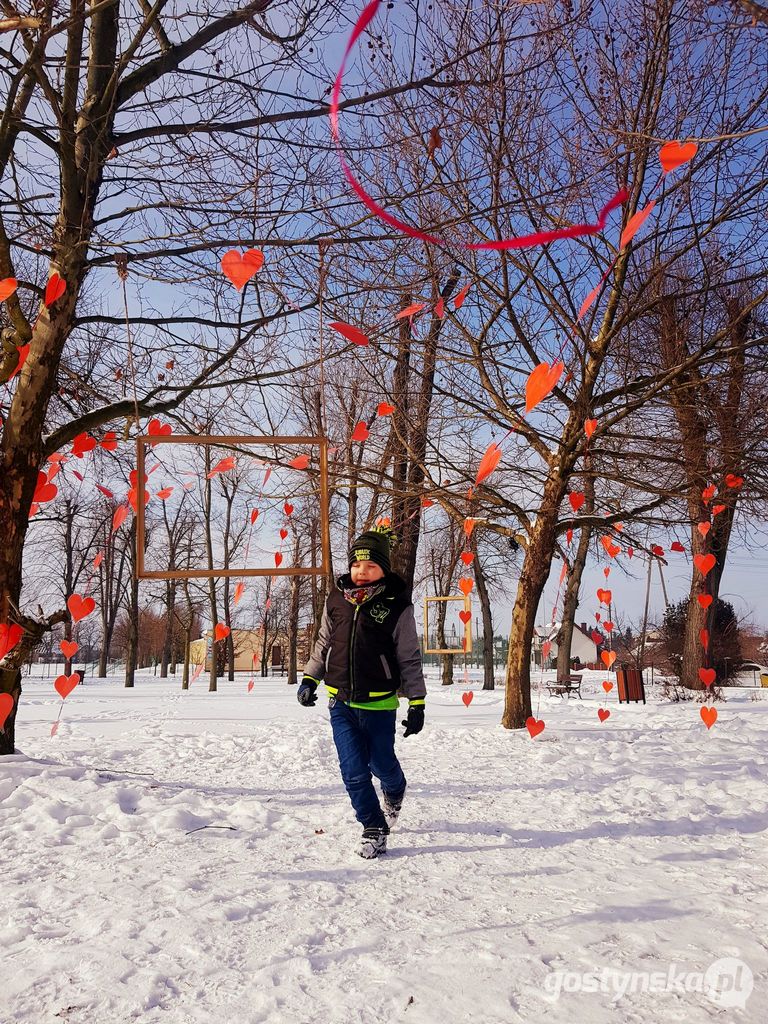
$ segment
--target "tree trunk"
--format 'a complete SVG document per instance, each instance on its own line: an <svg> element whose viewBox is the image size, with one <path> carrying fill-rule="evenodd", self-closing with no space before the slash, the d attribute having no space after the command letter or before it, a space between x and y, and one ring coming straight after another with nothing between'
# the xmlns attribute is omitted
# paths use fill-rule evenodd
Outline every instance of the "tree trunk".
<svg viewBox="0 0 768 1024"><path fill-rule="evenodd" d="M208 582L209 600L211 619L211 636L209 678L209 692L216 692L219 667L219 661L215 635L215 630L218 620L215 579L211 577ZM205 495L205 540L208 570L214 570L211 525L212 492L209 474L211 466L210 446L205 447L205 470L206 474Z"/></svg>
<svg viewBox="0 0 768 1024"><path fill-rule="evenodd" d="M502 722L505 728L514 729L524 728L527 719L532 715L530 691L530 668L532 641L539 602L548 578L555 546L559 507L564 496L568 477L566 471L551 474L546 483L535 523L529 534L525 558L520 576L510 632L505 689L505 705Z"/></svg>
<svg viewBox="0 0 768 1024"><path fill-rule="evenodd" d="M160 678L167 678L169 662L171 657L171 653L174 623L175 599L175 586L173 580L166 580L166 619L163 648L161 657Z"/></svg>
<svg viewBox="0 0 768 1024"><path fill-rule="evenodd" d="M557 657L557 678L562 679L570 673L571 653L575 617L578 606L581 582L588 555L592 534L592 526L585 522L581 528L577 550L568 577L564 594L561 627L557 637L558 650ZM585 480L585 514L590 515L594 514L594 480L591 474ZM590 468L588 456L585 460L585 468Z"/></svg>
<svg viewBox="0 0 768 1024"><path fill-rule="evenodd" d="M21 670L17 668L0 668L0 693L10 695L13 699L13 706L0 733L0 755L6 755L15 753L15 723L19 699L22 691L21 682Z"/></svg>
<svg viewBox="0 0 768 1024"><path fill-rule="evenodd" d="M190 681L190 650L192 639L192 627L190 618L190 624L186 631L186 641L184 655L184 662L182 684L182 690L188 690Z"/></svg>
<svg viewBox="0 0 768 1024"><path fill-rule="evenodd" d="M482 646L483 662L483 690L495 690L493 632L493 623L492 614L484 570L478 556L477 546L473 532L469 540L470 548L476 556L472 564L476 584L483 626L483 642Z"/></svg>
<svg viewBox="0 0 768 1024"><path fill-rule="evenodd" d="M409 587L413 588L421 524L420 510L422 489L425 478L425 463L439 339L444 321L435 315L432 319L424 345L420 390L409 425L409 435L401 440L407 451L408 466L407 481L404 494L395 501L393 509L393 521L400 534L400 541L395 551L395 568L406 581ZM439 295L446 304L459 280L460 272L458 268L454 268ZM396 480L402 476L403 453L400 452L395 461Z"/></svg>
<svg viewBox="0 0 768 1024"><path fill-rule="evenodd" d="M298 643L301 587L301 577L294 576L290 578L289 593L289 609L287 625L288 660L287 673L287 684L293 685L298 683L298 654L297 647ZM298 564L299 554L299 541L297 536L294 542L293 558L294 564Z"/></svg>

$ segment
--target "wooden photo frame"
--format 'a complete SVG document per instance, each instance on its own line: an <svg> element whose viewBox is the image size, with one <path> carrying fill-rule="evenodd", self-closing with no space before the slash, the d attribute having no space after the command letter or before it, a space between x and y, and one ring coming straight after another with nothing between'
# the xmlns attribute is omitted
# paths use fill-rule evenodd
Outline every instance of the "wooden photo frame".
<svg viewBox="0 0 768 1024"><path fill-rule="evenodd" d="M185 445L199 447L221 446L231 448L256 445L314 447L319 449L319 498L321 562L320 566L300 567L234 568L151 570L145 566L145 548L146 530L144 501L136 500L136 579L186 579L197 578L329 575L331 570L328 467L328 438L317 436L249 436L183 435L163 435L143 435L136 438L137 475L136 493L141 496L147 488L147 476L145 468L146 446Z"/></svg>
<svg viewBox="0 0 768 1024"><path fill-rule="evenodd" d="M472 643L471 612L471 601L469 596L451 595L453 596L433 596L424 598L424 654L453 655L462 655L471 652ZM463 603L463 611L470 612L470 617L464 625L463 646L456 648L428 648L430 634L429 623L429 609L432 604L439 602L452 602L459 601Z"/></svg>

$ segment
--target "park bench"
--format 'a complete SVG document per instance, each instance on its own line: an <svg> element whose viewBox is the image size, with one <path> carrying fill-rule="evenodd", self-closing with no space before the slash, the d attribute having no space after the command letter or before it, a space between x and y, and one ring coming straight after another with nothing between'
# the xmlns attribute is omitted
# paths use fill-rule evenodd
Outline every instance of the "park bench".
<svg viewBox="0 0 768 1024"><path fill-rule="evenodd" d="M581 699L581 694L580 690L582 681L582 674L569 674L563 677L559 677L554 683L545 684L549 692L549 696L557 696L561 697L574 695Z"/></svg>

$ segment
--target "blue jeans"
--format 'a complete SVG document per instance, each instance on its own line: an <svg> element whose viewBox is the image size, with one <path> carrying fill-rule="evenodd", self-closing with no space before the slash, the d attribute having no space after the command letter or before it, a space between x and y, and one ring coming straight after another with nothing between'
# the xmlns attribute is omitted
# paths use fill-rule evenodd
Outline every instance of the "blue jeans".
<svg viewBox="0 0 768 1024"><path fill-rule="evenodd" d="M397 711L358 709L338 701L330 707L330 718L343 781L353 806L357 820L365 827L385 827L386 823L372 779L372 773L380 780L383 792L393 799L400 799L406 787L406 779L394 751L395 729Z"/></svg>

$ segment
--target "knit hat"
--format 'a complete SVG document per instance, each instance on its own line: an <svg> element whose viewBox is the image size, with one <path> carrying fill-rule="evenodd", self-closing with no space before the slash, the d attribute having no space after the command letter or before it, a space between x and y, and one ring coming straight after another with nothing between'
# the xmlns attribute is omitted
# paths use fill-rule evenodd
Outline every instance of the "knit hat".
<svg viewBox="0 0 768 1024"><path fill-rule="evenodd" d="M391 572L390 549L390 541L391 531L374 529L363 532L355 539L348 552L348 564L351 568L352 563L358 561L371 561L377 564L386 572Z"/></svg>

